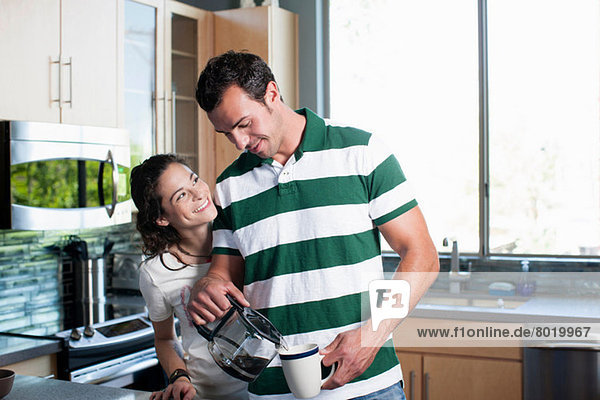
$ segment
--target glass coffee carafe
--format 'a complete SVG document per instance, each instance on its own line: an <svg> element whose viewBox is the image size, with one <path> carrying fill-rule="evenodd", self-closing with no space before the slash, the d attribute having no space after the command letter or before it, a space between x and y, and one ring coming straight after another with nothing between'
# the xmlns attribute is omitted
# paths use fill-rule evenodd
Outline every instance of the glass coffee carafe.
<svg viewBox="0 0 600 400"><path fill-rule="evenodd" d="M226 372L233 377L249 382L254 381L277 354L280 347L287 348L282 335L267 318L251 308L241 306L232 296L226 295L232 306L222 318L210 324L215 327L211 330L203 325L195 325L197 330L208 342L208 349L217 364Z"/></svg>

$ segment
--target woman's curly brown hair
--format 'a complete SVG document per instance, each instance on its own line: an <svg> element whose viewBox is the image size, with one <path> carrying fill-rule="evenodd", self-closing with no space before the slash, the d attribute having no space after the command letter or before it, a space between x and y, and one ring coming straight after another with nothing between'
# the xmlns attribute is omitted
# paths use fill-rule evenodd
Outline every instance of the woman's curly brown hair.
<svg viewBox="0 0 600 400"><path fill-rule="evenodd" d="M179 243L181 239L177 231L171 226L160 226L156 224L156 220L162 215L161 198L156 192L158 181L160 177L171 163L179 163L189 167L184 160L173 154L158 154L147 159L141 164L133 168L131 172L130 182L131 186L131 193L134 203L138 210L136 226L141 235L143 242L142 251L149 256L154 256L165 251L168 246L175 243Z"/></svg>

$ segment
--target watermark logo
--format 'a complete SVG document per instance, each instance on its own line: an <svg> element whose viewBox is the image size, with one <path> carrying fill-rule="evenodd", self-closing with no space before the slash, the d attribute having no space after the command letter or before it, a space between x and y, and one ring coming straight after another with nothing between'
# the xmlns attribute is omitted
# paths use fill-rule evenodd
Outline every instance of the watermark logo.
<svg viewBox="0 0 600 400"><path fill-rule="evenodd" d="M386 319L399 319L408 316L410 293L410 284L404 280L376 280L369 283L369 296L373 331L376 331L380 323Z"/></svg>

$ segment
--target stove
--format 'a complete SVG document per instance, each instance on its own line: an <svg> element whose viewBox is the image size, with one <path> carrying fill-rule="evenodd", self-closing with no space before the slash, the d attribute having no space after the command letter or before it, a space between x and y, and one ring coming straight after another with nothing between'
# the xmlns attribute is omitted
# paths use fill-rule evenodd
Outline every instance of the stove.
<svg viewBox="0 0 600 400"><path fill-rule="evenodd" d="M64 331L54 334L65 341L64 367L59 374L60 379L83 383L88 383L150 391L162 390L166 385L166 377L158 361L154 347L154 335L152 324L148 318L144 300L139 290L139 266L143 259L142 254L128 253L105 254L100 258L87 258L86 243L79 240L76 244L83 250L63 258L63 283Z"/></svg>
<svg viewBox="0 0 600 400"><path fill-rule="evenodd" d="M159 364L154 347L154 333L151 323L145 313L141 313L60 332L55 335L64 339L66 343L66 368L61 379L82 383L88 383L150 391L163 389L166 385L166 378Z"/></svg>
<svg viewBox="0 0 600 400"><path fill-rule="evenodd" d="M59 332L55 335L68 340L68 347L72 353L84 353L95 352L98 348L102 348L107 355L119 350L126 343L128 347L135 346L139 343L143 345L148 343L153 344L153 331L151 323L145 314L141 313L94 324L90 326L83 326Z"/></svg>

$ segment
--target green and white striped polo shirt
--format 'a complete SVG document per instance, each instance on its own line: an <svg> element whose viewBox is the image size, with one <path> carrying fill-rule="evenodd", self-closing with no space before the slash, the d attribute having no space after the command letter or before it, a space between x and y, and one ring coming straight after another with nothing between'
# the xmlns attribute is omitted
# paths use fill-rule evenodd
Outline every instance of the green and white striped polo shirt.
<svg viewBox="0 0 600 400"><path fill-rule="evenodd" d="M219 215L214 223L213 253L241 255L245 260L244 294L252 306L272 321L285 337L288 344L317 343L322 348L331 343L338 333L359 327L361 323L361 297L367 293L369 281L383 278L379 231L376 227L402 214L417 205L396 159L386 147L369 133L349 127L331 126L307 108L297 112L306 117L307 123L302 143L284 167L272 159L262 159L248 152L243 154L217 178L215 197ZM402 375L393 347L384 346L378 353L372 365L360 376L343 387L332 391L323 391L319 398L346 399L377 391L398 382ZM291 398L277 357L249 388L252 397Z"/></svg>

